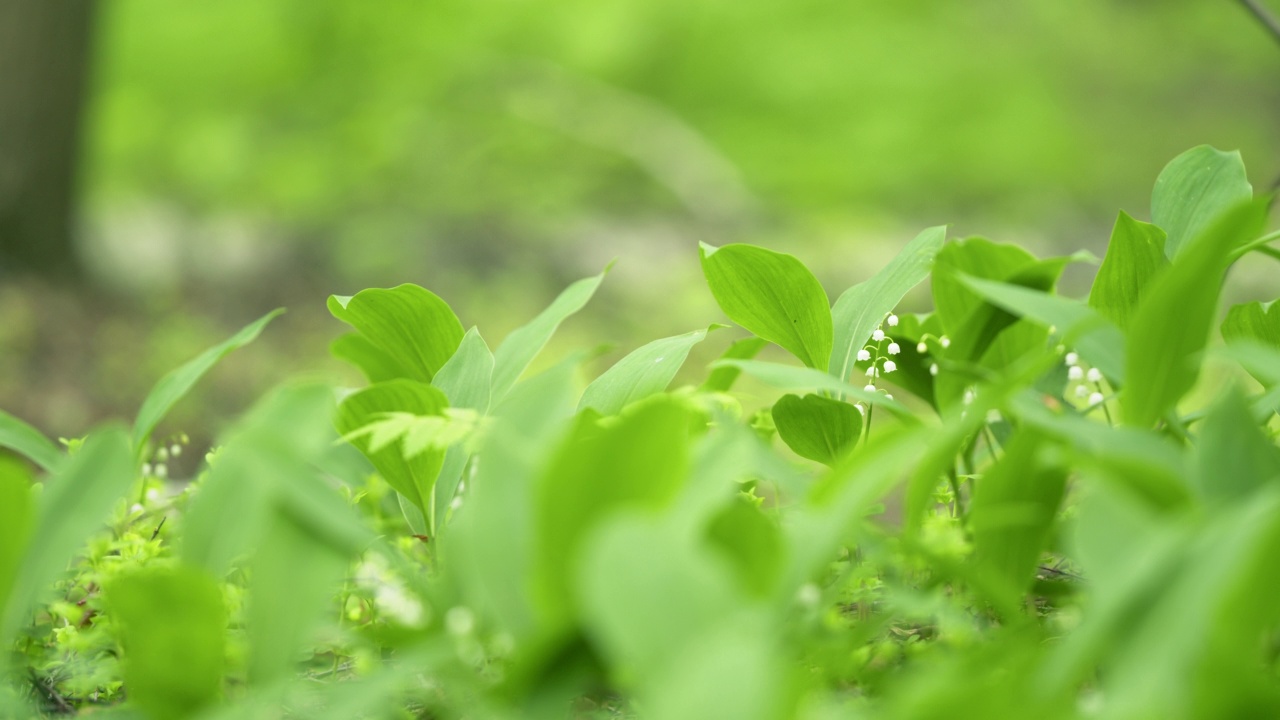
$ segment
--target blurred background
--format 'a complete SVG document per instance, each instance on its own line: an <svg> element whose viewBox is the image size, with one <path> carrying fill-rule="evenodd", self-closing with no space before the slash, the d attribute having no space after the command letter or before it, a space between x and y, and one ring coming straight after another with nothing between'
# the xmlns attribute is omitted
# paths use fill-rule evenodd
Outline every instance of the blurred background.
<svg viewBox="0 0 1280 720"><path fill-rule="evenodd" d="M0 0L0 406L55 435L74 436L105 416L129 417L157 377L276 305L290 308L254 345L231 356L171 418L171 429L210 434L266 388L301 370L348 378L325 349L342 327L324 311L325 296L414 281L440 294L494 346L570 282L619 260L595 301L566 327L565 345L614 341L620 353L646 340L693 330L720 316L699 275L696 243L754 242L798 255L818 273L832 297L875 271L924 226L951 222L954 233L1028 244L1039 253L1086 248L1100 254L1118 209L1147 219L1150 185L1166 161L1197 143L1242 151L1256 189L1266 190L1280 173L1280 46L1242 3L1231 0L896 0L380 0L364 3L329 0Z"/></svg>

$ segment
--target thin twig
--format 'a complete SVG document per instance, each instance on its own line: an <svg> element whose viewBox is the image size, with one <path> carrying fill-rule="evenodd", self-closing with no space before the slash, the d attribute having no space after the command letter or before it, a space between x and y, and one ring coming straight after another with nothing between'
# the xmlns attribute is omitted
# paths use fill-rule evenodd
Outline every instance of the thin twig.
<svg viewBox="0 0 1280 720"><path fill-rule="evenodd" d="M1240 0L1241 4L1261 23L1277 42L1280 42L1280 21L1264 6L1257 0Z"/></svg>

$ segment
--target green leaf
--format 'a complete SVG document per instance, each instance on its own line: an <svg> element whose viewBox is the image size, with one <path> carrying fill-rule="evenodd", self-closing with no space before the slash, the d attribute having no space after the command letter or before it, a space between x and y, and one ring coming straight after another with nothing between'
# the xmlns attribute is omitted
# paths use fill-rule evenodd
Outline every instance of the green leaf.
<svg viewBox="0 0 1280 720"><path fill-rule="evenodd" d="M1074 411L1059 409L1056 413L1047 407L1042 396L1032 390L1026 390L1014 399L1010 409L1019 421L1060 442L1069 449L1074 466L1084 473L1097 477L1142 499L1150 506L1163 511L1185 509L1192 505L1192 492L1183 453L1165 438L1150 430L1128 427L1113 427L1086 419Z"/></svg>
<svg viewBox="0 0 1280 720"><path fill-rule="evenodd" d="M706 380L699 389L705 392L728 392L733 386L741 372L738 368L728 365L723 365L713 369ZM752 336L735 341L721 356L719 360L748 360L754 358L768 343L765 339Z"/></svg>
<svg viewBox="0 0 1280 720"><path fill-rule="evenodd" d="M354 516L351 509L322 474L325 459L334 448L332 389L320 384L283 387L264 398L237 424L217 454L206 477L193 496L183 518L180 555L184 562L207 568L218 577L226 573L235 562L259 547L275 519L283 516L308 530L316 542L348 551L366 546L371 534Z"/></svg>
<svg viewBox="0 0 1280 720"><path fill-rule="evenodd" d="M1031 585L1040 556L1047 546L1051 529L1064 493L1067 470L1062 467L1045 463L1038 457L1043 437L1033 430L1021 429L1004 447L1004 455L976 484L970 508L976 558L980 567L996 590L1014 597L1021 595Z"/></svg>
<svg viewBox="0 0 1280 720"><path fill-rule="evenodd" d="M612 266L612 262L601 274L579 280L569 286L542 312L527 324L510 333L499 346L494 354L492 397L494 403L500 402L508 393L565 319L581 310L593 296Z"/></svg>
<svg viewBox="0 0 1280 720"><path fill-rule="evenodd" d="M1169 265L1164 253L1166 235L1158 226L1140 222L1121 211L1115 224L1104 260L1094 280L1089 297L1089 305L1121 329L1126 329L1151 280Z"/></svg>
<svg viewBox="0 0 1280 720"><path fill-rule="evenodd" d="M799 694L792 687L793 676L786 664L787 653L776 645L770 617L762 612L743 612L723 619L690 638L668 663L657 669L637 693L647 712L645 716L670 720L703 720L707 718L732 718L736 720L781 720L798 716L794 705Z"/></svg>
<svg viewBox="0 0 1280 720"><path fill-rule="evenodd" d="M688 471L690 411L681 403L661 395L622 414L615 423L603 427L589 414L579 416L579 422L535 486L535 599L552 625L574 609L570 596L571 570L585 537L593 527L607 519L610 514L626 508L660 508L670 502L682 486Z"/></svg>
<svg viewBox="0 0 1280 720"><path fill-rule="evenodd" d="M732 320L751 332L786 349L811 368L827 369L833 345L833 328L829 299L815 276L795 257L751 245L733 244L717 248L704 243L699 245L702 268L710 289L720 307Z"/></svg>
<svg viewBox="0 0 1280 720"><path fill-rule="evenodd" d="M1272 439L1259 427L1245 398L1238 388L1232 387L1222 394L1210 409L1201 426L1197 446L1197 472L1194 476L1203 495L1212 501L1227 502L1246 499L1266 485L1280 481L1280 450Z"/></svg>
<svg viewBox="0 0 1280 720"><path fill-rule="evenodd" d="M363 290L352 297L330 296L327 307L334 317L354 327L368 343L364 344L348 341L338 347L371 378L384 376L398 367L408 374L400 376L428 383L458 347L464 333L458 318L446 302L426 289L412 284L403 284L391 289L375 288Z"/></svg>
<svg viewBox="0 0 1280 720"><path fill-rule="evenodd" d="M882 393L869 391L842 381L825 372L811 368L797 367L768 362L751 360L718 360L711 367L733 367L773 387L783 390L809 390L826 391L885 408L904 421L914 423L918 421L906 407Z"/></svg>
<svg viewBox="0 0 1280 720"><path fill-rule="evenodd" d="M6 606L15 581L29 540L34 518L34 506L30 474L22 463L10 458L0 457L0 615ZM5 662L0 659L0 672Z"/></svg>
<svg viewBox="0 0 1280 720"><path fill-rule="evenodd" d="M908 292L927 277L936 255L942 247L946 237L946 225L925 229L904 248L894 259L872 278L848 289L838 298L832 311L834 326L834 349L829 368L831 374L842 379L847 379L856 361L857 351L865 345L874 331Z"/></svg>
<svg viewBox="0 0 1280 720"><path fill-rule="evenodd" d="M347 437L382 418L382 413L408 413L419 416L442 415L449 402L442 391L428 384L408 379L401 379L376 384L347 396L339 407L335 422L338 432ZM395 490L405 496L426 515L430 512L429 500L443 461L443 451L426 452L408 460L401 448L394 445L374 450L372 439L364 435L351 438L351 443L366 456L382 476Z"/></svg>
<svg viewBox="0 0 1280 720"><path fill-rule="evenodd" d="M64 458L56 445L35 428L9 414L0 411L0 447L11 449L34 462L47 472L53 472Z"/></svg>
<svg viewBox="0 0 1280 720"><path fill-rule="evenodd" d="M605 415L617 414L627 405L665 390L682 366L692 348L706 338L708 332L722 326L713 325L709 328L651 342L631 352L587 386L579 405L579 410L590 407Z"/></svg>
<svg viewBox="0 0 1280 720"><path fill-rule="evenodd" d="M441 367L432 384L443 392L447 398L450 407L472 409L484 414L489 409L495 360L479 331L473 327L467 332L453 356Z"/></svg>
<svg viewBox="0 0 1280 720"><path fill-rule="evenodd" d="M190 567L177 566L139 570L110 580L105 589L106 601L119 630L124 653L124 680L130 702L143 709L152 720L180 720L194 716L214 703L220 695L225 663L227 614L223 605L221 588L209 573Z"/></svg>
<svg viewBox="0 0 1280 720"><path fill-rule="evenodd" d="M127 494L135 479L129 436L123 428L110 426L91 433L81 448L64 462L47 482L38 500L34 528L8 602L0 619L0 647L8 647L18 629L28 620L27 615L45 594L91 535L96 532L119 500Z"/></svg>
<svg viewBox="0 0 1280 720"><path fill-rule="evenodd" d="M728 505L712 517L707 527L707 537L712 547L722 552L729 561L743 587L754 596L767 597L779 578L785 554L780 531L776 522L768 516L754 503L739 495L731 499Z"/></svg>
<svg viewBox="0 0 1280 720"><path fill-rule="evenodd" d="M536 505L534 487L545 467L548 452L554 448L572 414L576 398L574 376L583 358L577 354L516 385L508 397L495 408L495 420L478 455L474 479L469 481L460 507L452 513L448 532L440 535L439 556L446 575L462 589L472 610L512 635L518 643L532 643L544 626L538 622L531 597L534 511Z"/></svg>
<svg viewBox="0 0 1280 720"><path fill-rule="evenodd" d="M852 404L813 394L802 397L789 393L778 400L772 408L772 416L780 438L799 456L830 465L840 456L854 448L860 436L863 422L863 413Z"/></svg>
<svg viewBox="0 0 1280 720"><path fill-rule="evenodd" d="M737 607L743 594L736 589L728 563L713 555L713 549L674 529L660 518L633 512L602 523L582 543L582 557L575 574L575 594L580 600L586 630L623 683L653 676L698 635L700 631L713 625Z"/></svg>
<svg viewBox="0 0 1280 720"><path fill-rule="evenodd" d="M271 320L285 311L282 307L267 314L245 327L222 343L209 349L189 362L165 375L152 389L142 404L135 421L133 432L133 445L139 458L151 433L161 420L178 401L187 394L203 375L228 354L254 340Z"/></svg>
<svg viewBox="0 0 1280 720"><path fill-rule="evenodd" d="M1267 303L1255 302L1236 305L1230 308L1220 328L1224 340L1229 343L1251 340L1280 350L1280 310L1273 301Z"/></svg>
<svg viewBox="0 0 1280 720"><path fill-rule="evenodd" d="M961 276L1000 281L1004 281L1025 267L1037 262L1033 255L1016 245L995 243L981 237L972 237L945 245L936 255L931 280L931 285L936 315L941 322L945 333L954 336L969 318L983 303L983 299L963 283Z"/></svg>
<svg viewBox="0 0 1280 720"><path fill-rule="evenodd" d="M451 407L472 409L482 413L488 412L492 398L495 358L476 328L472 328L465 336L458 350L442 368L433 383L446 394ZM427 525L422 532L437 533L442 509L447 508L453 500L463 473L470 458L470 453L462 445L447 449L433 492L431 511L427 519Z"/></svg>
<svg viewBox="0 0 1280 720"><path fill-rule="evenodd" d="M393 357L376 346L369 339L358 333L350 333L337 337L329 346L331 355L355 365L371 383L381 382L411 376L411 371Z"/></svg>
<svg viewBox="0 0 1280 720"><path fill-rule="evenodd" d="M1078 351L1081 356L1117 386L1122 385L1125 360L1124 336L1118 329L1099 314L1080 301L1026 287L962 276L963 283L988 301L1010 313L1048 327L1053 326L1063 333L1064 343Z"/></svg>
<svg viewBox="0 0 1280 720"><path fill-rule="evenodd" d="M249 563L249 598L246 616L250 646L248 672L250 683L266 686L291 676L300 654L315 643L312 635L325 616L352 556L327 543L319 542L315 534L288 513L279 513L269 524Z"/></svg>
<svg viewBox="0 0 1280 720"><path fill-rule="evenodd" d="M1242 240L1254 237L1265 222L1267 204L1265 198L1232 209L1186 244L1167 271L1157 278L1138 308L1128 333L1126 379L1121 398L1125 423L1149 428L1176 404L1199 376L1199 353L1206 346L1231 249Z"/></svg>
<svg viewBox="0 0 1280 720"><path fill-rule="evenodd" d="M1158 176L1152 194L1152 222L1168 233L1164 249L1167 258L1175 258L1189 241L1205 231L1228 209L1252 198L1253 194L1239 151L1224 152L1207 145L1202 145L1184 152L1169 163ZM1253 240L1253 234L1242 241Z"/></svg>

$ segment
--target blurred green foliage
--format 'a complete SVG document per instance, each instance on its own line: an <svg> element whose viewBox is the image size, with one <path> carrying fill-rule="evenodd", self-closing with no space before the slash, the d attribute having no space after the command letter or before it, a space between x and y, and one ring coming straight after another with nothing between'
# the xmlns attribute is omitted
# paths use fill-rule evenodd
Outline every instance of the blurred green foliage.
<svg viewBox="0 0 1280 720"><path fill-rule="evenodd" d="M887 3L810 0L437 1L387 0L374 5L308 0L235 0L200 4L117 0L105 6L90 153L92 198L99 208L125 200L158 199L196 216L239 214L299 236L321 236L337 243L339 261L355 259L344 243L385 251L374 257L417 257L405 242L547 241L586 217L672 216L721 233L765 217L867 226L943 219L1026 225L1044 214L1081 222L1081 213L1145 205L1142 189L1166 159L1187 146L1209 143L1261 159L1264 178L1279 170L1275 111L1280 51L1236 3L1177 0L1073 3L921 0Z"/></svg>

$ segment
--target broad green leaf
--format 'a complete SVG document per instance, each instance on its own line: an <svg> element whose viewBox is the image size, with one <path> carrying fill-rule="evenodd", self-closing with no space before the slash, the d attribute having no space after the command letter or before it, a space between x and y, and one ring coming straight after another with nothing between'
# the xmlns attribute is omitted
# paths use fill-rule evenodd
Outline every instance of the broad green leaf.
<svg viewBox="0 0 1280 720"><path fill-rule="evenodd" d="M769 385L782 390L810 390L825 391L845 396L861 402L878 405L892 412L901 419L908 422L918 422L913 414L898 402L879 392L869 391L842 381L825 372L815 369L754 360L720 360L713 363L712 367L733 367Z"/></svg>
<svg viewBox="0 0 1280 720"><path fill-rule="evenodd" d="M986 471L976 485L970 508L975 554L979 566L994 587L1015 597L1021 595L1031 585L1039 558L1047 546L1051 529L1065 490L1066 468L1044 462L1039 456L1043 437L1033 430L1021 429L1005 447L1003 455L994 467Z"/></svg>
<svg viewBox="0 0 1280 720"><path fill-rule="evenodd" d="M1017 314L1006 310L999 305L985 301L964 284L968 277L953 268L948 274L951 281L979 302L956 331L949 331L951 346L943 352L943 358L951 367L948 371L939 373L935 381L935 399L939 407L948 408L960 402L965 390L983 375L1005 374L1046 347L1049 331L1038 323L1021 321ZM1051 293L1065 265L1080 258L1073 256L1037 260L1023 265L1003 280L1009 284Z"/></svg>
<svg viewBox="0 0 1280 720"><path fill-rule="evenodd" d="M228 354L254 340L271 320L285 311L281 308L271 312L248 325L222 343L209 349L189 362L165 375L153 388L144 401L138 413L133 430L133 445L136 453L140 458L146 442L159 422L180 399L185 396L204 374Z"/></svg>
<svg viewBox="0 0 1280 720"><path fill-rule="evenodd" d="M439 555L443 573L465 592L469 607L481 618L506 631L521 644L533 643L544 626L538 622L531 596L535 495L534 487L572 414L577 397L573 378L583 358L577 354L516 385L508 397L495 408L495 419L479 452L473 480L469 478L458 509L452 511L447 532L440 535Z"/></svg>
<svg viewBox="0 0 1280 720"><path fill-rule="evenodd" d="M347 436L381 419L383 413L399 412L422 416L442 414L448 405L447 397L440 390L428 384L406 379L400 379L376 384L347 396L339 407L335 422L338 432ZM425 514L429 512L428 502L443 461L443 452L427 452L408 460L401 448L395 445L374 450L370 438L362 436L351 439L352 444L366 456L382 476L396 491L404 495Z"/></svg>
<svg viewBox="0 0 1280 720"><path fill-rule="evenodd" d="M925 229L904 248L894 259L872 278L848 289L838 298L832 311L834 327L834 349L829 368L831 374L842 379L847 379L856 361L857 351L864 346L874 331L909 291L927 277L936 255L942 247L946 237L946 225Z"/></svg>
<svg viewBox="0 0 1280 720"><path fill-rule="evenodd" d="M1253 190L1247 178L1245 167L1238 151L1224 152L1207 145L1202 145L1184 152L1169 163L1158 176L1152 194L1152 222L1168 233L1164 251L1167 257L1175 259L1189 241L1205 231L1228 209L1252 198ZM1240 240L1253 240L1254 234Z"/></svg>
<svg viewBox="0 0 1280 720"><path fill-rule="evenodd" d="M25 466L16 460L0 456L0 614L5 608L18 573L31 531L34 518L31 476ZM0 659L0 673L3 669L4 661Z"/></svg>
<svg viewBox="0 0 1280 720"><path fill-rule="evenodd" d="M961 275L1003 282L1023 268L1036 262L1035 256L1016 245L996 243L981 237L972 237L944 245L935 257L931 281L935 313L941 322L945 333L955 335L972 314L983 304L983 299L961 281Z"/></svg>
<svg viewBox="0 0 1280 720"><path fill-rule="evenodd" d="M1117 386L1122 384L1125 359L1123 334L1103 317L1080 301L1026 287L965 276L962 282L985 299L1011 313L1062 332L1064 343L1078 351L1081 356Z"/></svg>
<svg viewBox="0 0 1280 720"><path fill-rule="evenodd" d="M384 375L398 366L408 373L407 378L428 383L458 347L464 334L460 321L446 302L426 289L412 284L403 284L391 289L375 288L363 290L351 297L330 296L327 306L334 317L354 327L369 344L365 345L350 341L339 347L371 377Z"/></svg>
<svg viewBox="0 0 1280 720"><path fill-rule="evenodd" d="M476 328L472 328L465 336L458 350L437 375L432 383L444 392L452 408L469 408L485 414L491 405L495 358ZM454 498L463 473L471 455L463 446L453 446L447 451L433 491L425 532L437 533L443 508L447 508Z"/></svg>
<svg viewBox="0 0 1280 720"><path fill-rule="evenodd" d="M484 414L489 409L495 360L479 331L473 327L467 332L453 356L443 365L431 383L447 396L450 407L472 409Z"/></svg>
<svg viewBox="0 0 1280 720"><path fill-rule="evenodd" d="M1051 410L1039 394L1026 389L1011 402L1009 409L1019 421L1068 447L1075 467L1144 500L1152 507L1162 510L1182 510L1193 504L1186 459L1180 449L1153 431L1128 427L1113 427L1087 419L1072 411Z"/></svg>
<svg viewBox="0 0 1280 720"><path fill-rule="evenodd" d="M743 587L752 595L767 597L779 578L785 556L781 534L776 521L768 516L754 503L738 495L712 517L707 527L707 537L712 547L721 552L729 561Z"/></svg>
<svg viewBox="0 0 1280 720"><path fill-rule="evenodd" d="M1195 478L1203 496L1211 500L1228 502L1247 499L1265 485L1280 482L1280 450L1272 439L1264 433L1255 420L1248 404L1238 388L1233 387L1224 392L1210 409L1201 426L1196 448L1198 461Z"/></svg>
<svg viewBox="0 0 1280 720"><path fill-rule="evenodd" d="M1274 602L1273 591L1278 578L1275 559L1280 550L1280 487L1273 485L1249 500L1208 516L1204 524L1185 524L1171 528L1174 537L1182 536L1181 547L1159 580L1158 595L1137 598L1142 604L1118 622L1102 686L1115 717L1187 717L1187 708L1205 708L1201 714L1225 717L1270 717L1280 708L1276 695L1273 668L1257 660L1259 644L1271 636L1280 617L1280 607ZM1131 574L1139 574L1150 557L1134 556L1125 545L1108 548Z"/></svg>
<svg viewBox="0 0 1280 720"><path fill-rule="evenodd" d="M569 596L572 568L581 549L582 538L611 514L627 508L659 508L670 502L680 490L688 472L690 412L684 405L666 397L657 397L622 414L614 424L601 425L589 414L580 416L573 432L546 469L534 489L534 526L535 598L551 625L573 611L573 601Z"/></svg>
<svg viewBox="0 0 1280 720"><path fill-rule="evenodd" d="M0 411L0 447L11 449L34 462L47 472L53 472L62 460L62 455L56 445L35 428L9 414Z"/></svg>
<svg viewBox="0 0 1280 720"><path fill-rule="evenodd" d="M700 247L701 264L708 285L719 306L729 318L754 334L786 349L811 368L827 369L833 347L833 327L828 297L813 273L793 256L750 245L734 244L717 248L703 243Z"/></svg>
<svg viewBox="0 0 1280 720"><path fill-rule="evenodd" d="M741 371L736 367L725 365L714 368L699 390L707 392L728 392L733 386ZM720 360L749 360L753 358L769 343L765 340L754 336L735 341L721 356Z"/></svg>
<svg viewBox="0 0 1280 720"><path fill-rule="evenodd" d="M327 612L352 557L320 539L289 513L278 513L273 517L249 562L248 601L246 616L250 646L248 673L251 684L269 685L292 675L300 653L314 643L313 634Z"/></svg>
<svg viewBox="0 0 1280 720"><path fill-rule="evenodd" d="M106 600L119 631L124 653L124 679L130 703L142 708L152 720L183 720L214 704L221 694L226 652L225 644L227 620L220 585L206 572L183 565L139 570L110 580L105 589Z"/></svg>
<svg viewBox="0 0 1280 720"><path fill-rule="evenodd" d="M1235 343L1244 340L1251 340L1280 350L1280 309L1274 301L1267 303L1255 302L1236 305L1230 308L1220 329L1224 340L1229 343Z"/></svg>
<svg viewBox="0 0 1280 720"><path fill-rule="evenodd" d="M333 431L333 390L320 384L282 387L259 402L236 426L224 442L209 471L192 498L184 516L180 555L184 562L209 569L216 577L225 574L234 564L258 548L274 522L283 517L307 530L317 543L348 551L365 546L371 537L321 471L337 439Z"/></svg>
<svg viewBox="0 0 1280 720"><path fill-rule="evenodd" d="M710 627L738 607L744 594L736 588L728 564L712 554L712 549L688 534L677 532L660 518L634 511L601 523L582 543L582 557L575 574L575 589L588 635L601 650L620 681L630 685L659 671L703 630Z"/></svg>
<svg viewBox="0 0 1280 720"><path fill-rule="evenodd" d="M703 720L707 718L733 718L737 720L782 720L796 716L796 693L793 688L793 676L786 663L787 653L776 644L772 619L762 611L740 613L723 619L689 639L672 659L650 676L637 693L649 717L671 720Z"/></svg>
<svg viewBox="0 0 1280 720"><path fill-rule="evenodd" d="M411 371L393 357L375 345L366 337L358 333L348 333L337 338L330 344L329 351L335 357L356 365L371 383L376 383L411 376Z"/></svg>
<svg viewBox="0 0 1280 720"><path fill-rule="evenodd" d="M89 537L102 528L102 523L120 499L127 494L135 479L134 469L128 434L123 428L110 426L91 433L81 448L67 459L47 481L37 501L36 514L28 545L0 623L0 647L8 647L18 629L27 621L27 615L48 591Z"/></svg>
<svg viewBox="0 0 1280 720"><path fill-rule="evenodd" d="M579 410L590 407L605 415L614 415L630 404L666 389L682 366L692 348L706 338L708 332L722 326L713 325L709 328L651 342L631 352L588 385L579 404Z"/></svg>
<svg viewBox="0 0 1280 720"><path fill-rule="evenodd" d="M1232 209L1198 235L1188 241L1169 269L1158 277L1139 306L1129 329L1127 346L1126 381L1121 398L1125 423L1148 428L1175 406L1199 375L1199 354L1207 342L1231 249L1242 239L1255 237L1265 220L1267 207L1265 198Z"/></svg>
<svg viewBox="0 0 1280 720"><path fill-rule="evenodd" d="M787 394L777 401L772 408L772 416L780 438L799 456L830 465L840 456L854 448L860 436L863 422L863 414L854 404L812 394L803 397L793 394Z"/></svg>
<svg viewBox="0 0 1280 720"><path fill-rule="evenodd" d="M1158 226L1140 222L1121 211L1114 226L1103 262L1094 280L1089 297L1088 305L1123 330L1128 327L1130 320L1151 280L1169 264L1164 253L1166 235Z"/></svg>
<svg viewBox="0 0 1280 720"><path fill-rule="evenodd" d="M491 396L494 403L500 402L508 393L533 360L546 344L563 321L583 308L595 293L612 266L611 262L600 274L579 280L567 287L552 303L530 322L510 333L498 347L494 353L493 383Z"/></svg>

